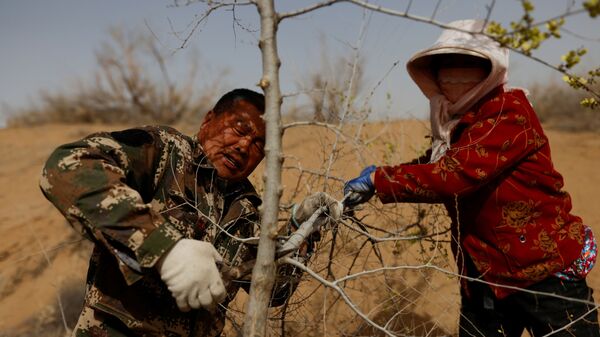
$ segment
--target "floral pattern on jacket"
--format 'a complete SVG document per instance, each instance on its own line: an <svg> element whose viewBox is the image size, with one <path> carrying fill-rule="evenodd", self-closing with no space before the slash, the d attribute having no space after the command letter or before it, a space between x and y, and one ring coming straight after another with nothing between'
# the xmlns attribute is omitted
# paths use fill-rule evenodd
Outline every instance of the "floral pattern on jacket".
<svg viewBox="0 0 600 337"><path fill-rule="evenodd" d="M460 242L453 247L461 273L465 274L462 252L466 252L484 279L493 284L492 289L499 299L515 291L502 285L514 287L526 287L564 269L580 256L585 231L581 218L571 214L571 198L563 189L563 178L553 167L548 140L532 107L521 89L506 91L499 86L463 116L453 131L451 148L436 163L416 163L379 167L375 174L376 193L382 202L409 202L444 203L452 221L453 233Z"/></svg>

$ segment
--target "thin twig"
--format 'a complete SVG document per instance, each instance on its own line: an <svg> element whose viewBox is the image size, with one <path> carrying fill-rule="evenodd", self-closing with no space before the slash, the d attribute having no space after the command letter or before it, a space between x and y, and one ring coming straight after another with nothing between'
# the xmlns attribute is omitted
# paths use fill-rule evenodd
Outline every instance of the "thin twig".
<svg viewBox="0 0 600 337"><path fill-rule="evenodd" d="M324 285L336 291L342 298L350 308L364 320L368 323L388 336L392 337L395 335L383 327L379 325L372 320L357 307L345 292L342 288L337 285L338 280L332 282L328 281L316 273L314 271L295 260L290 258L285 258L281 261L295 266L301 270L309 274L319 282Z"/></svg>
<svg viewBox="0 0 600 337"><path fill-rule="evenodd" d="M487 12L485 20L481 30L480 33L484 33L484 30L487 25L488 24L492 13L495 6L496 0L492 0L490 4L486 6Z"/></svg>
<svg viewBox="0 0 600 337"><path fill-rule="evenodd" d="M438 1L431 16L431 20L433 21L434 20L438 10L441 4L442 0L438 0Z"/></svg>
<svg viewBox="0 0 600 337"><path fill-rule="evenodd" d="M307 7L295 11L284 13L279 13L278 18L280 22L285 19L294 17L309 13L310 12L317 10L324 7L330 6L338 2L340 2L340 0L329 0L318 3L317 3Z"/></svg>
<svg viewBox="0 0 600 337"><path fill-rule="evenodd" d="M60 292L57 285L52 282L51 284L55 287L56 291L56 295L63 326L67 335L70 334L70 330L67 324L63 305ZM37 236L30 221L28 224L32 236L35 238L36 242L43 254L48 268L52 268L52 263L50 258L47 252L38 235Z"/></svg>

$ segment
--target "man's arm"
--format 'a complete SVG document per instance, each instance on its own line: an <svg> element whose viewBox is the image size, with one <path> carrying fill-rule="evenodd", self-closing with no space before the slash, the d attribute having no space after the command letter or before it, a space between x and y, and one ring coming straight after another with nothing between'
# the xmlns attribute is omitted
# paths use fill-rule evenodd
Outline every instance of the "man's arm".
<svg viewBox="0 0 600 337"><path fill-rule="evenodd" d="M143 185L152 184L151 179L157 175L155 167L160 159L159 155L163 145L158 139L158 135L143 129L133 129L115 133L100 133L89 136L79 141L61 146L54 151L47 161L42 174L40 185L44 194L68 220L71 224L117 257L128 283L132 283L139 278L130 274L141 274L143 268L149 268L181 238L181 234L145 201L138 190ZM127 269L136 273L126 273Z"/></svg>

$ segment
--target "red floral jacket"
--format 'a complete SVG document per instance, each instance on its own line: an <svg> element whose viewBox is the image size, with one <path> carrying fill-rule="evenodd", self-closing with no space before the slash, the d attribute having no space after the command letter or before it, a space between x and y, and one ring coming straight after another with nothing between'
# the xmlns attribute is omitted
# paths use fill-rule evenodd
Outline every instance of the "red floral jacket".
<svg viewBox="0 0 600 337"><path fill-rule="evenodd" d="M563 191L563 177L553 168L548 140L532 107L523 92L519 90L504 91L500 86L466 113L453 131L452 146L441 159L433 163L377 167L374 182L377 195L383 203L402 202L444 203L451 218L455 244L453 248L460 272L466 274L462 252L467 253L484 280L493 283L492 290L499 299L516 291L500 285L524 288L562 270L578 257L582 249L584 234L584 227L580 218L571 214L571 200L569 194Z"/></svg>

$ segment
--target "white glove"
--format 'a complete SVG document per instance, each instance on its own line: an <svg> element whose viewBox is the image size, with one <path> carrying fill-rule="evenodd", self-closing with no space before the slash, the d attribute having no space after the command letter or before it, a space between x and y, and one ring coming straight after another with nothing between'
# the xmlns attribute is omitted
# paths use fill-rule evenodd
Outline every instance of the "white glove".
<svg viewBox="0 0 600 337"><path fill-rule="evenodd" d="M305 198L298 206L294 208L293 217L299 226L305 221L309 219L311 215L321 207L325 205L327 209L325 210L323 215L319 216L315 221L313 229L313 232L319 230L321 226L327 225L331 221L336 221L340 219L343 209L343 205L337 200L323 192L317 192Z"/></svg>
<svg viewBox="0 0 600 337"><path fill-rule="evenodd" d="M158 270L163 280L175 299L180 310L185 312L192 308L196 309L201 306L209 310L213 309L216 304L222 302L226 297L226 291L215 261L221 262L222 258L211 243L189 239L182 239L175 244L171 250L167 252L158 265Z"/></svg>

